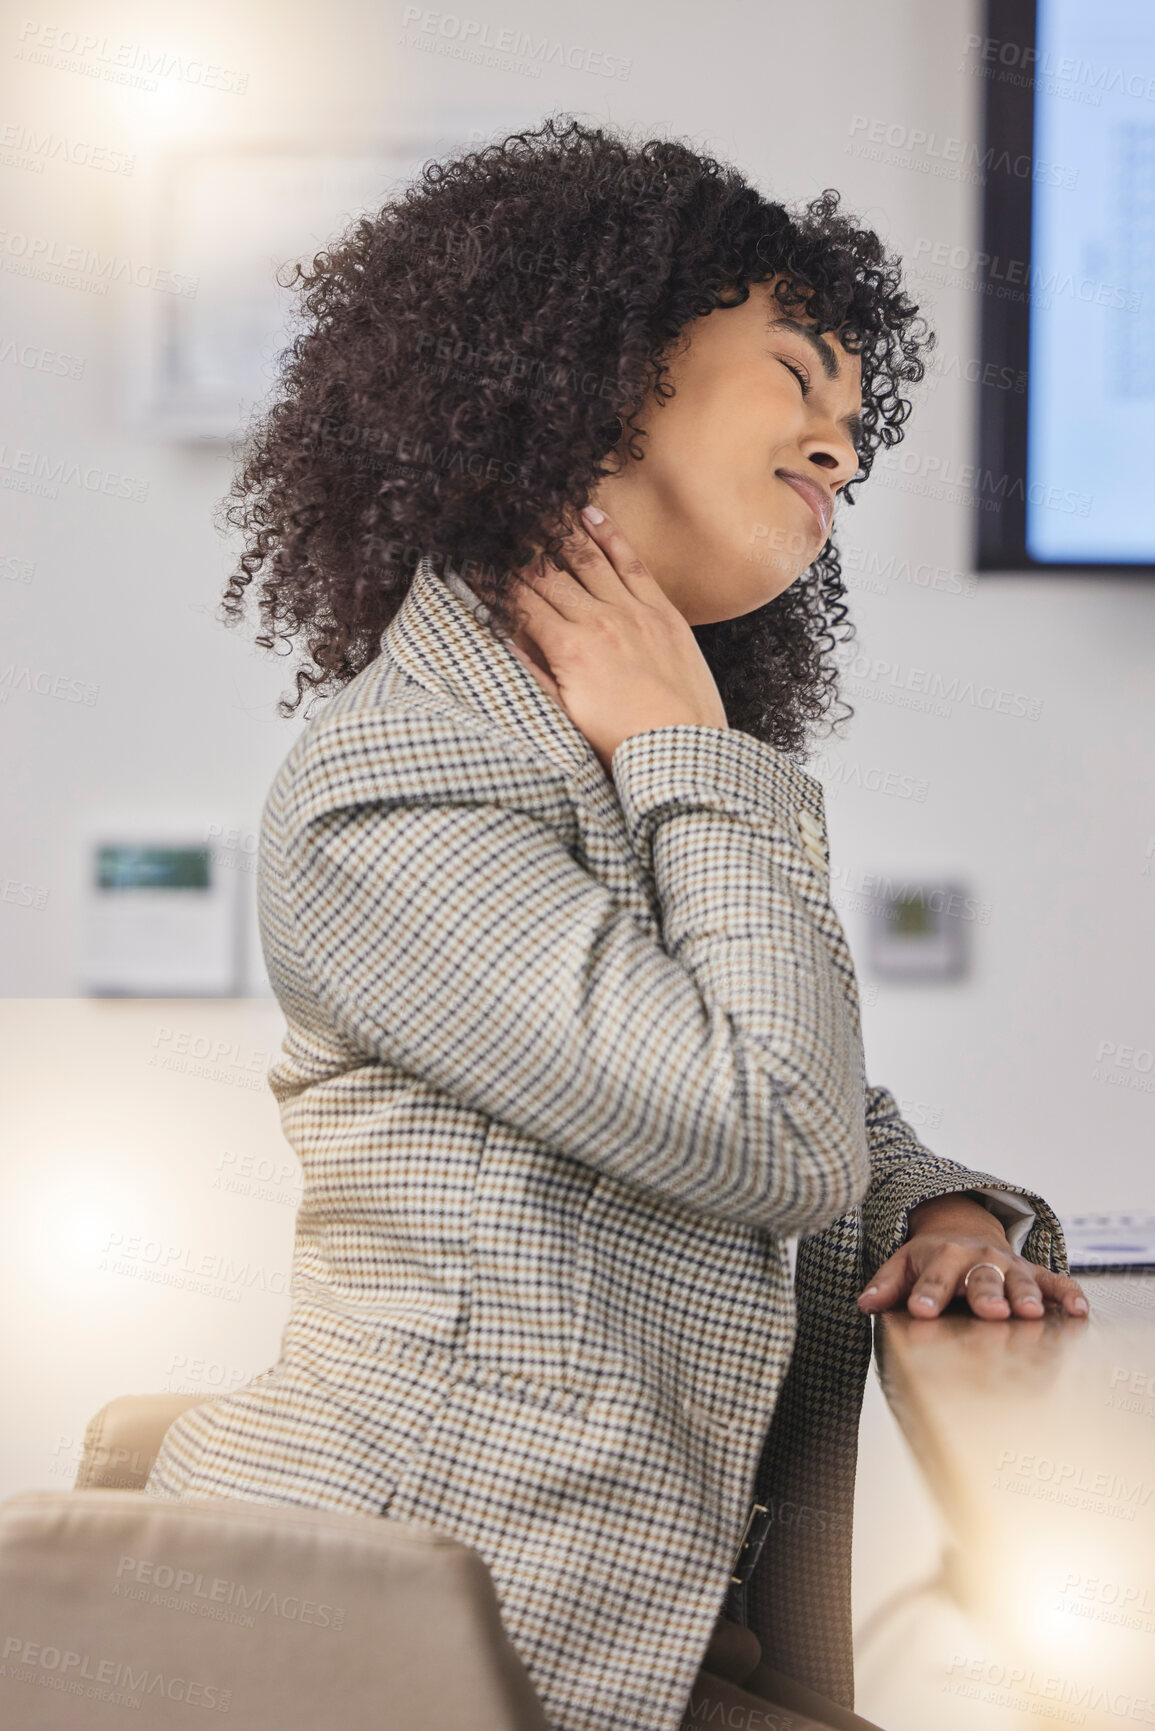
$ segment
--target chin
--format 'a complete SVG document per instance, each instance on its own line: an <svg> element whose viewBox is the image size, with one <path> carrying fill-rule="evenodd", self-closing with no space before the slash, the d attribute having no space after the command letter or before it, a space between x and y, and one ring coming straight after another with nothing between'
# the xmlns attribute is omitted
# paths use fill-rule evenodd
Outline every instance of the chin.
<svg viewBox="0 0 1155 1731"><path fill-rule="evenodd" d="M703 563L711 572L709 588L690 597L678 596L679 604L688 599L692 604L683 607L684 615L691 626L719 623L741 617L765 606L790 587L819 555L821 549L813 547L813 539L789 552L770 551L770 542L785 537L786 531L773 530L752 548L747 541L738 545L729 542L704 556ZM790 532L795 542L802 540L795 530Z"/></svg>
<svg viewBox="0 0 1155 1731"><path fill-rule="evenodd" d="M688 616L688 622L693 626L719 623L739 618L753 612L766 605L789 585L783 583L779 589L765 590L756 593L736 594L730 602L721 606L705 607L696 610L692 616Z"/></svg>

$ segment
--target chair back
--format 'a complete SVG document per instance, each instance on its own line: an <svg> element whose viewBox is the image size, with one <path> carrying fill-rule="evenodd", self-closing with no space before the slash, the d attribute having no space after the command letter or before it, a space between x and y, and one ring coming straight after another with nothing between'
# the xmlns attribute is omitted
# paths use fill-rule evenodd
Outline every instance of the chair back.
<svg viewBox="0 0 1155 1731"><path fill-rule="evenodd" d="M138 1709L149 1731L190 1726L190 1708L227 1715L246 1731L315 1731L319 1725L340 1724L343 1731L410 1731L423 1724L445 1731L550 1731L527 1672L502 1623L495 1586L482 1557L451 1535L424 1523L217 1497L170 1500L141 1494L168 1425L201 1395L118 1396L97 1413L87 1428L82 1458L73 1490L27 1490L0 1502L0 1725L41 1731L123 1731L126 1714Z"/></svg>
<svg viewBox="0 0 1155 1731"><path fill-rule="evenodd" d="M117 1396L96 1413L86 1428L82 1456L73 1489L101 1488L143 1490L167 1429L184 1410L202 1403L205 1396L170 1393Z"/></svg>

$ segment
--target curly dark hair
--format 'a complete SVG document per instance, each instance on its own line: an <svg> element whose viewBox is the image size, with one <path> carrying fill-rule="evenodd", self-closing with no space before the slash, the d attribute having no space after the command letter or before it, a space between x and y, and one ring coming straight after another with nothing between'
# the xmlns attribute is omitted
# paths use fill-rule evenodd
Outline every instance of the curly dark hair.
<svg viewBox="0 0 1155 1731"><path fill-rule="evenodd" d="M424 168L419 178L371 217L365 216L282 287L301 288L302 328L282 354L274 399L253 418L218 528L242 529L246 544L221 603L227 624L239 623L247 585L266 566L259 589L262 624L285 639L300 630L313 665L296 670L296 702L280 699L279 713L292 716L305 691L341 687L372 661L424 555L461 574L490 607L490 631L511 633L519 624L512 574L540 547L551 557L562 548L564 513L580 510L601 478L644 455L634 417L651 394L672 396L666 364L691 319L747 300L751 284L779 275L777 298L862 357L863 403L860 467L844 496L868 476L877 446L897 444L911 407L900 387L920 381L933 336L902 288L900 263L826 191L794 213L758 193L738 171L671 139L641 141L564 117ZM796 756L838 695L837 644L851 637L837 548L830 542L809 569L773 601L738 618L693 627L733 726Z"/></svg>

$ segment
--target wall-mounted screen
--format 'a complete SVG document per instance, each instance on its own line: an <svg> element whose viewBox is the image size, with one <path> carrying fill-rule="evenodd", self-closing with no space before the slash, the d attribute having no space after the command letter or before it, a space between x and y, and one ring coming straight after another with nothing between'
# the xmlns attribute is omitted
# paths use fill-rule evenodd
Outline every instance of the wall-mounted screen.
<svg viewBox="0 0 1155 1731"><path fill-rule="evenodd" d="M980 512L978 564L984 570L1090 567L1137 571L1155 569L1155 511L1144 459L1155 409L1155 4L1139 0L989 0L986 37L968 45L986 91L984 238L975 280L983 295L983 360L1027 375L1026 393L984 390L980 416L980 464L1000 499L1000 509Z"/></svg>

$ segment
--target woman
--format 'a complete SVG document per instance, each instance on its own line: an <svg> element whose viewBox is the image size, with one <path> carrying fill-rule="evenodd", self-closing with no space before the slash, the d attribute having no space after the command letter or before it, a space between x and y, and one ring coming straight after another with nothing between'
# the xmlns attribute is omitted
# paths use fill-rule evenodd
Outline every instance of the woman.
<svg viewBox="0 0 1155 1731"><path fill-rule="evenodd" d="M254 438L227 519L250 537L226 600L233 620L262 567L261 618L309 647L296 687L339 688L281 765L263 813L260 900L264 954L288 1027L270 1082L304 1171L290 1314L278 1363L244 1388L191 1410L170 1430L148 1486L156 1496L222 1495L423 1519L473 1544L491 1568L506 1624L558 1731L675 1727L718 1671L740 1679L756 1660L850 1709L849 1547L857 1424L875 1311L898 1305L932 1316L956 1295L992 1320L1084 1309L1053 1210L1034 1192L931 1154L864 1070L854 967L829 896L822 789L800 764L810 728L832 705L844 592L830 532L834 507L900 432L928 336L876 237L852 225L830 193L794 215L686 146L549 121L540 130L438 165L304 276L312 327L294 343L279 396Z"/></svg>

